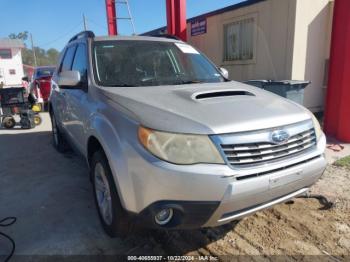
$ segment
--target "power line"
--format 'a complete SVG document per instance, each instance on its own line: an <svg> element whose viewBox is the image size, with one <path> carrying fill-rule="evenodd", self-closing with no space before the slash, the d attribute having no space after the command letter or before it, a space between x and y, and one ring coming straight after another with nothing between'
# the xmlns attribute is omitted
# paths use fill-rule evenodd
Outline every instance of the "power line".
<svg viewBox="0 0 350 262"><path fill-rule="evenodd" d="M102 25L96 22L89 17L90 18L86 18L86 20L97 26L106 30L109 29L105 26L102 26Z"/></svg>
<svg viewBox="0 0 350 262"><path fill-rule="evenodd" d="M84 22L80 21L79 24L78 24L65 33L54 39L43 44L38 44L38 46L43 47L44 47L56 42L61 39L67 37L67 36L72 34L72 32L76 30L79 26L80 28L83 23Z"/></svg>

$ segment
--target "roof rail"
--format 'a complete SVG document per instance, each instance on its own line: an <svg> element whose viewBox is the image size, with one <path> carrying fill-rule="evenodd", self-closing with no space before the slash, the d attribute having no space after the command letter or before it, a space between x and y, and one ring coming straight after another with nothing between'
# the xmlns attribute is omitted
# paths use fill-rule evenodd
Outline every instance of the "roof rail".
<svg viewBox="0 0 350 262"><path fill-rule="evenodd" d="M181 39L174 35L168 34L152 34L147 36L154 37L160 37L172 39L182 41Z"/></svg>
<svg viewBox="0 0 350 262"><path fill-rule="evenodd" d="M79 33L72 37L69 41L69 43L78 39L83 38L94 38L95 36L95 34L91 31L83 31Z"/></svg>

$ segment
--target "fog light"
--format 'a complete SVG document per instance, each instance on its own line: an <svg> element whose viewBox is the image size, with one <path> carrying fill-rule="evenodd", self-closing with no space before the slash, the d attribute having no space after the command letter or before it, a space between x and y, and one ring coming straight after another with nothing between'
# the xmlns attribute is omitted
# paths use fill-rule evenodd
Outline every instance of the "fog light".
<svg viewBox="0 0 350 262"><path fill-rule="evenodd" d="M171 208L165 208L167 209L163 209L155 215L155 219L156 223L160 225L164 225L166 224L172 219L173 215L173 209Z"/></svg>

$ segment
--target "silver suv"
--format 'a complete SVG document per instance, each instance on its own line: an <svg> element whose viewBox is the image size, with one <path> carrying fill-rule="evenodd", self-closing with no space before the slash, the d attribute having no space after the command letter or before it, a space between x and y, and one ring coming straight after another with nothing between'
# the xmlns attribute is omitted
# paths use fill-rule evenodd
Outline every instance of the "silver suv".
<svg viewBox="0 0 350 262"><path fill-rule="evenodd" d="M308 110L299 105L273 94L245 84L228 80L227 71L214 65L202 54L190 45L169 37L95 37L92 32L86 31L73 37L63 51L52 81L50 108L54 145L60 151L64 151L68 144L85 157L88 163L97 207L103 227L110 236L125 234L135 224L156 228L181 229L218 226L307 193L308 189L323 173L326 165L324 154L326 140L318 122Z"/></svg>

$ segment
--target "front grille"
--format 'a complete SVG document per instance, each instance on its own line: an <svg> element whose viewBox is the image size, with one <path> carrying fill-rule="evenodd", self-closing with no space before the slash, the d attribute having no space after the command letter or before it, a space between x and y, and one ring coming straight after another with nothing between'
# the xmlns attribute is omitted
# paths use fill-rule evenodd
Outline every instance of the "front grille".
<svg viewBox="0 0 350 262"><path fill-rule="evenodd" d="M254 178L278 172L292 168L303 164L308 163L321 157L319 154L318 156L314 157L311 158L300 162L279 168L263 172L259 173L252 174L239 176L235 178L239 181L242 180L244 180Z"/></svg>
<svg viewBox="0 0 350 262"><path fill-rule="evenodd" d="M307 130L290 137L285 143L281 144L276 144L268 142L249 143L241 144L221 144L222 151L223 151L229 164L233 166L258 165L278 160L287 157L299 154L309 149L310 149L316 145L316 135L313 127Z"/></svg>

